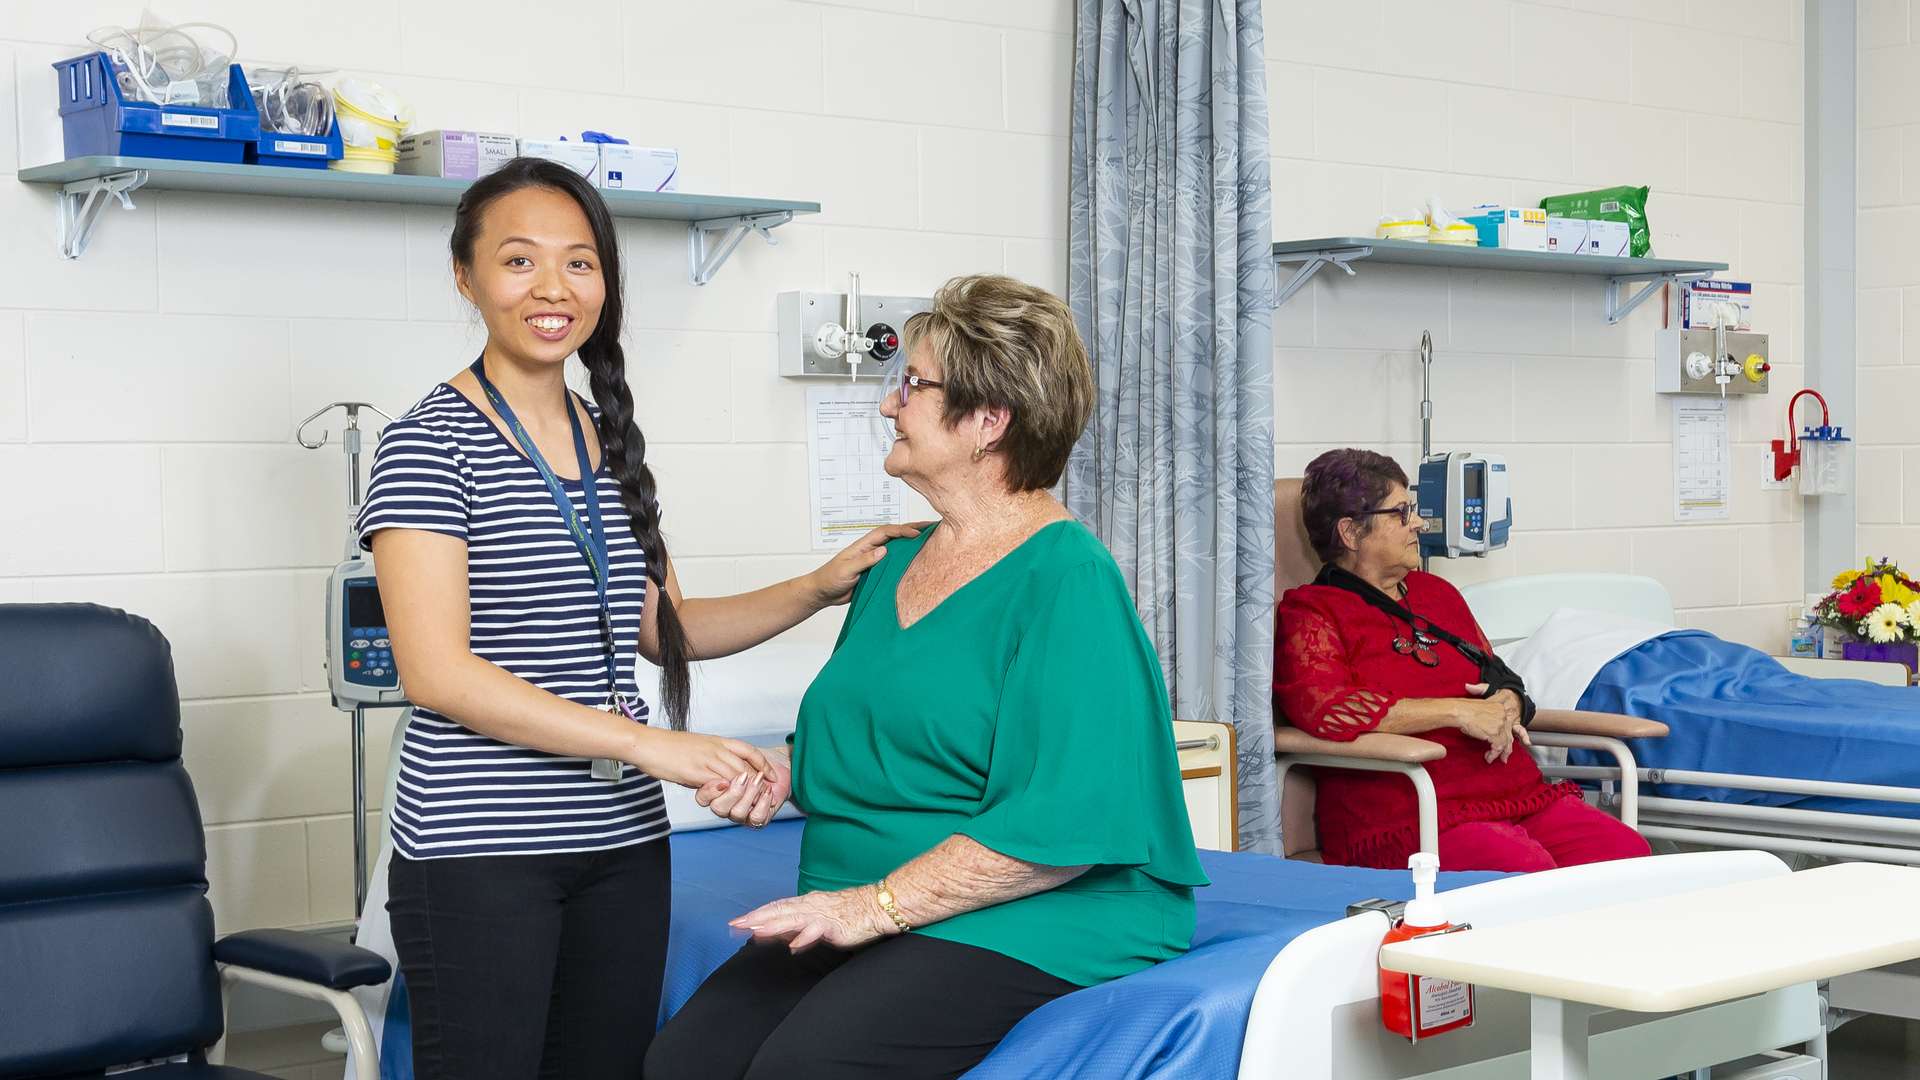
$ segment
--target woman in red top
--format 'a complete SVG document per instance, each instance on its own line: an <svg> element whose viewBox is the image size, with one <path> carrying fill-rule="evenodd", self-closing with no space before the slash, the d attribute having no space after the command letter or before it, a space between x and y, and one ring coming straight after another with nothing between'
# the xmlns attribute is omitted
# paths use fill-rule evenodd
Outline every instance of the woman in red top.
<svg viewBox="0 0 1920 1080"><path fill-rule="evenodd" d="M1372 730L1426 738L1447 748L1446 757L1425 764L1438 797L1440 863L1448 869L1526 871L1645 855L1649 846L1635 831L1582 801L1577 785L1548 785L1526 749L1529 742L1522 719L1532 712L1516 688L1488 693L1480 666L1445 640L1447 631L1488 653L1492 650L1457 589L1440 577L1419 571L1418 536L1425 524L1416 513L1404 471L1390 457L1346 448L1319 455L1305 470L1302 507L1308 537L1326 565L1314 583L1287 591L1279 606L1274 693L1276 713L1312 736L1345 742ZM1322 851L1329 863L1403 869L1419 844L1414 788L1399 774L1318 769L1317 824ZM1395 605L1413 617L1412 622L1391 613Z"/></svg>

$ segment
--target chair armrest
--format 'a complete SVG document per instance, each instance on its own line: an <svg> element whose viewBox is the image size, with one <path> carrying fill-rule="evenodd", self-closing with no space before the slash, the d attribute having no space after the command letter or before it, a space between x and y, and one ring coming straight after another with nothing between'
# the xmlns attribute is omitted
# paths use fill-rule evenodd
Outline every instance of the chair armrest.
<svg viewBox="0 0 1920 1080"><path fill-rule="evenodd" d="M1593 735L1619 739L1666 737L1670 729L1666 724L1648 719L1617 714L1569 710L1538 709L1530 728L1531 732Z"/></svg>
<svg viewBox="0 0 1920 1080"><path fill-rule="evenodd" d="M1290 755L1314 754L1338 757L1417 764L1437 760L1446 756L1446 747L1432 741L1411 736L1377 732L1366 733L1348 743L1317 738L1290 726L1276 725L1274 739L1276 753Z"/></svg>
<svg viewBox="0 0 1920 1080"><path fill-rule="evenodd" d="M265 929L236 933L216 942L212 950L216 963L252 969L337 990L384 983L392 974L387 960L366 949L289 930Z"/></svg>

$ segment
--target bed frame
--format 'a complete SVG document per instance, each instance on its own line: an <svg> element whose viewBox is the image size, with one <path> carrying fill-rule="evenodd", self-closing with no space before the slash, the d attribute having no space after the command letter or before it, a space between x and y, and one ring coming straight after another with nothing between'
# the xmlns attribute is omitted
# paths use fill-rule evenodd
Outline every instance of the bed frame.
<svg viewBox="0 0 1920 1080"><path fill-rule="evenodd" d="M1645 837L1707 847L1762 850L1832 859L1920 865L1920 820L1878 815L1722 803L1639 794L1639 829ZM1491 640L1499 645L1529 636L1559 608L1577 608L1621 614L1667 625L1678 625L1666 587L1648 577L1589 573L1514 577L1466 587L1461 591ZM1920 804L1920 786L1868 785L1755 775L1640 767L1637 771L1642 784L1694 785L1760 792ZM1907 671L1899 664L1796 658L1787 663L1791 670L1811 677L1864 679L1889 685L1906 685ZM1621 797L1610 786L1620 772L1612 767L1543 765L1553 776L1600 783L1602 803L1613 804Z"/></svg>
<svg viewBox="0 0 1920 1080"><path fill-rule="evenodd" d="M1889 816L1721 803L1643 795L1638 798L1640 830L1647 838L1711 848L1757 849L1821 859L1882 862L1920 866L1920 821ZM1530 636L1557 608L1572 607L1610 612L1673 625L1676 621L1670 596L1659 582L1647 577L1589 573L1514 577L1467 587L1462 593L1495 645ZM1640 768L1639 777L1644 784L1689 784L1763 792L1920 804L1920 787L1869 785L1728 773ZM1850 1014L1871 1013L1920 1020L1920 964L1906 964L1832 979L1825 992L1836 1025ZM1899 664L1826 659L1780 658L1786 668L1807 677L1861 679L1895 687L1908 685L1908 671ZM1600 783L1602 801L1618 797L1609 790L1614 768L1542 765L1555 775Z"/></svg>

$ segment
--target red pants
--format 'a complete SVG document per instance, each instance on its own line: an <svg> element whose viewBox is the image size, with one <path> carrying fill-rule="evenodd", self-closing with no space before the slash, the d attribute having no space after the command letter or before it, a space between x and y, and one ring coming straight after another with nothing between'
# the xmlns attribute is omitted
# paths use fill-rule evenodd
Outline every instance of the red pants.
<svg viewBox="0 0 1920 1080"><path fill-rule="evenodd" d="M1649 855L1650 850L1645 838L1613 817L1574 798L1564 798L1529 816L1509 821L1467 823L1442 831L1438 838L1440 868L1453 871L1475 870L1525 872Z"/></svg>

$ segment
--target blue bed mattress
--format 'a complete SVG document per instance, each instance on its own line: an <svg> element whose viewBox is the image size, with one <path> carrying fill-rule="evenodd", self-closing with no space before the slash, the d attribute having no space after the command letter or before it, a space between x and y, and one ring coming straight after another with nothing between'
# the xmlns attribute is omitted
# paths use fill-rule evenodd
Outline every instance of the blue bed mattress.
<svg viewBox="0 0 1920 1080"><path fill-rule="evenodd" d="M1649 767L1920 788L1920 690L1850 680L1809 678L1789 672L1768 655L1699 631L1679 631L1645 642L1603 666L1577 705L1580 709L1627 714L1659 720L1671 728L1667 738L1635 740L1630 743L1642 767ZM1662 783L1641 789L1649 795L1920 818L1920 805L1755 792ZM1593 752L1573 751L1569 758L1579 764L1612 764Z"/></svg>
<svg viewBox="0 0 1920 1080"><path fill-rule="evenodd" d="M1301 932L1344 916L1348 903L1372 897L1403 899L1412 895L1407 873L1325 866L1258 855L1201 852L1212 886L1197 891L1198 921L1192 952L1154 968L1056 1000L1028 1017L969 1077L1014 1078L1230 1077L1236 1074L1247 1014L1260 978L1277 951ZM794 890L801 822L781 822L759 831L729 828L674 835L674 911L662 1011L664 1020L688 1001L702 980L743 944L747 936L730 931L726 920ZM1443 873L1443 890L1500 877L1490 873Z"/></svg>

